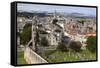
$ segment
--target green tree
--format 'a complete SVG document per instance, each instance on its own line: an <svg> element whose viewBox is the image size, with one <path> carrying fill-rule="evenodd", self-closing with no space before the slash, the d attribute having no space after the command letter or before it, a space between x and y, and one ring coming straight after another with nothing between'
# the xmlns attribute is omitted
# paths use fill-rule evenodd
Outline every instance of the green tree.
<svg viewBox="0 0 100 68"><path fill-rule="evenodd" d="M91 51L93 54L96 50L96 36L89 36L86 42L87 44L87 49Z"/></svg>
<svg viewBox="0 0 100 68"><path fill-rule="evenodd" d="M31 39L31 27L32 25L28 23L28 24L25 25L22 32L21 34L20 32L21 44L27 44Z"/></svg>
<svg viewBox="0 0 100 68"><path fill-rule="evenodd" d="M83 26L85 21L86 20L78 20L78 22L82 24Z"/></svg>

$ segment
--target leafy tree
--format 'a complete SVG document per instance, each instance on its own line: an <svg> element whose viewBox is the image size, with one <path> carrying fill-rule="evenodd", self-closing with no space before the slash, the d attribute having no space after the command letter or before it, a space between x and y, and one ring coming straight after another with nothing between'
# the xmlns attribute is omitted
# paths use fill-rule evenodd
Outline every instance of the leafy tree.
<svg viewBox="0 0 100 68"><path fill-rule="evenodd" d="M20 35L21 40L21 44L26 44L30 41L31 37L31 27L32 25L28 23L28 24L25 25L21 34Z"/></svg>
<svg viewBox="0 0 100 68"><path fill-rule="evenodd" d="M89 36L86 42L87 44L87 49L94 53L96 50L96 36Z"/></svg>
<svg viewBox="0 0 100 68"><path fill-rule="evenodd" d="M78 22L82 24L83 26L85 21L86 20L78 20Z"/></svg>
<svg viewBox="0 0 100 68"><path fill-rule="evenodd" d="M59 21L55 18L55 20L54 18L52 23L55 24Z"/></svg>

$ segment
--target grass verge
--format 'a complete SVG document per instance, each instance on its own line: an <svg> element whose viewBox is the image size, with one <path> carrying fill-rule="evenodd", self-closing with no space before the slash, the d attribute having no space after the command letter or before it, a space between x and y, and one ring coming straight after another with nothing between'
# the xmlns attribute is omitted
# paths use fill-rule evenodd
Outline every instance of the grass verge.
<svg viewBox="0 0 100 68"><path fill-rule="evenodd" d="M24 58L24 52L22 51L18 52L17 53L17 63L18 65L23 64L27 64Z"/></svg>

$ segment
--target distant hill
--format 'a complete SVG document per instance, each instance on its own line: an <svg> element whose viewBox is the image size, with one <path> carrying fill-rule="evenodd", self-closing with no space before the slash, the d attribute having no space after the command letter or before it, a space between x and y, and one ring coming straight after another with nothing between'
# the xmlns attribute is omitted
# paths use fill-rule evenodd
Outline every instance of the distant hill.
<svg viewBox="0 0 100 68"><path fill-rule="evenodd" d="M30 12L20 11L16 13L18 14L16 15L21 16L35 16L35 15L43 17L45 16L52 15L55 13L42 12L38 12L36 11ZM57 15L61 14L62 15L69 17L73 17L84 18L94 18L96 17L92 15L88 15L80 13L72 12L74 13L58 13Z"/></svg>
<svg viewBox="0 0 100 68"><path fill-rule="evenodd" d="M38 16L43 16L41 17L46 16L46 13L38 13L34 12L36 13L30 12L17 12L17 16L24 16L28 17L29 16L33 16L37 15Z"/></svg>
<svg viewBox="0 0 100 68"><path fill-rule="evenodd" d="M76 17L87 18L94 18L96 17L92 15L88 15L80 13L70 13L66 15L72 17Z"/></svg>

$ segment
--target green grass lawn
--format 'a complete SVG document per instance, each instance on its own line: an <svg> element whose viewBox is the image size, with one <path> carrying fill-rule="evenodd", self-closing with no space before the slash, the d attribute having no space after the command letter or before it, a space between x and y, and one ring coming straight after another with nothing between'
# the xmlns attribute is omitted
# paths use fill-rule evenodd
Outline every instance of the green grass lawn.
<svg viewBox="0 0 100 68"><path fill-rule="evenodd" d="M44 58L48 60L47 61L52 63L53 61L53 63L58 62L66 62L79 61L83 61L96 60L96 53L91 53L90 51L86 50L81 50L83 51L76 53L78 52L64 52L56 50L57 51L47 50L49 51L45 51L45 54L46 58Z"/></svg>
<svg viewBox="0 0 100 68"><path fill-rule="evenodd" d="M38 54L40 55L50 63L63 62L68 62L79 61L83 61L96 60L96 53L91 53L90 51L86 50L81 50L80 52L76 52L72 51L66 52L58 50L46 50L42 56L42 54ZM23 64L27 64L25 60L24 59L24 53L22 50L21 52L17 52L17 63L18 65Z"/></svg>
<svg viewBox="0 0 100 68"><path fill-rule="evenodd" d="M25 60L24 59L24 52L22 50L21 52L17 52L17 63L18 65L23 64L27 64Z"/></svg>

